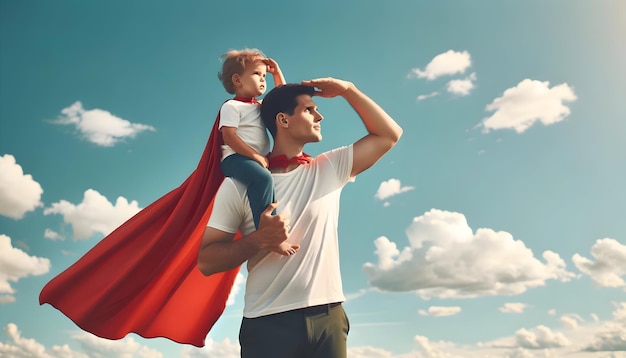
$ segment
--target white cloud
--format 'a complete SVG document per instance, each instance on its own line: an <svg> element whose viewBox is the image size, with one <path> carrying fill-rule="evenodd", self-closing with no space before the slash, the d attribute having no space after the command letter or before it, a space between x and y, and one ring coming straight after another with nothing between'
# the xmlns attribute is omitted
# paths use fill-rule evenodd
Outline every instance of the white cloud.
<svg viewBox="0 0 626 358"><path fill-rule="evenodd" d="M573 255L572 260L575 266L583 273L590 276L594 283L601 287L626 287L623 277L626 273L626 246L611 238L605 238L596 241L591 250L591 255L595 258L595 262L578 254Z"/></svg>
<svg viewBox="0 0 626 358"><path fill-rule="evenodd" d="M608 324L604 326L603 330L595 335L595 340L584 349L588 352L613 351L626 351L626 326L618 324Z"/></svg>
<svg viewBox="0 0 626 358"><path fill-rule="evenodd" d="M455 79L448 82L447 87L447 92L462 96L468 96L475 86L474 82L476 81L476 75L477 74L473 73L464 79Z"/></svg>
<svg viewBox="0 0 626 358"><path fill-rule="evenodd" d="M180 356L182 358L210 358L214 357L225 358L240 358L240 345L236 342L232 342L227 338L220 342L213 341L210 337L205 340L205 346L201 348L191 347L188 346L182 349Z"/></svg>
<svg viewBox="0 0 626 358"><path fill-rule="evenodd" d="M375 196L377 199L381 200L415 189L413 186L402 186L400 180L392 178L388 180L381 183Z"/></svg>
<svg viewBox="0 0 626 358"><path fill-rule="evenodd" d="M450 350L456 345L454 343L445 341L431 342L427 337L420 335L416 335L414 338L414 342L418 345L419 349L423 354L419 354L418 357L438 358L457 357L457 355L446 353Z"/></svg>
<svg viewBox="0 0 626 358"><path fill-rule="evenodd" d="M465 72L465 70L471 66L471 56L467 51L459 52L450 50L434 57L427 65L424 70L417 68L412 69L409 77L426 78L429 80L433 80L441 76L448 75L452 75Z"/></svg>
<svg viewBox="0 0 626 358"><path fill-rule="evenodd" d="M348 352L347 356L353 358L392 358L397 357L389 352L383 349L375 347L367 346L363 347L352 347L348 348Z"/></svg>
<svg viewBox="0 0 626 358"><path fill-rule="evenodd" d="M612 351L626 351L626 302L615 303L616 308L613 312L613 321L609 321L603 324L601 328L595 333L593 340L583 350L589 352Z"/></svg>
<svg viewBox="0 0 626 358"><path fill-rule="evenodd" d="M498 308L499 311L505 313L523 313L524 309L529 306L528 305L523 303L505 303L502 307Z"/></svg>
<svg viewBox="0 0 626 358"><path fill-rule="evenodd" d="M36 276L48 273L50 268L50 259L31 256L19 249L12 246L11 242L11 238L3 234L0 234L0 295L0 303L10 303L15 301L14 293L16 291L11 287L10 282L16 282L20 279L29 276Z"/></svg>
<svg viewBox="0 0 626 358"><path fill-rule="evenodd" d="M246 280L244 275L240 272L238 272L228 297L226 304L228 306L232 305L235 303L235 299L240 290L242 285Z"/></svg>
<svg viewBox="0 0 626 358"><path fill-rule="evenodd" d="M418 101L420 101L437 96L439 95L439 92L435 91L429 94L423 95L419 95L417 98Z"/></svg>
<svg viewBox="0 0 626 358"><path fill-rule="evenodd" d="M546 263L540 262L521 240L514 240L511 234L503 231L498 232L487 228L478 229L474 235L463 214L433 209L421 216L414 218L412 223L406 231L410 245L401 250L384 236L375 239L376 252L379 260L378 264L366 263L364 269L372 286L384 291L415 291L421 298L428 299L433 297L446 298L468 298L499 295L514 295L524 293L527 289L544 285L546 280L552 279L566 281L576 276L565 269L565 263L555 252L545 251L542 256Z"/></svg>
<svg viewBox="0 0 626 358"><path fill-rule="evenodd" d="M364 296L369 291L366 289L361 289L356 292L347 294L345 294L346 301L350 301L355 300Z"/></svg>
<svg viewBox="0 0 626 358"><path fill-rule="evenodd" d="M528 349L540 349L562 347L571 345L571 342L567 339L563 333L558 332L554 332L549 328L540 324L533 330L520 329L515 333L516 342L520 347Z"/></svg>
<svg viewBox="0 0 626 358"><path fill-rule="evenodd" d="M432 306L425 310L419 310L419 314L423 316L430 316L439 317L450 316L455 315L461 312L461 307L457 306Z"/></svg>
<svg viewBox="0 0 626 358"><path fill-rule="evenodd" d="M17 302L15 296L11 295L0 295L0 304L5 304Z"/></svg>
<svg viewBox="0 0 626 358"><path fill-rule="evenodd" d="M562 315L559 319L559 320L564 327L570 329L576 329L579 327L579 323L583 323L584 322L583 318L576 314L565 314L567 315Z"/></svg>
<svg viewBox="0 0 626 358"><path fill-rule="evenodd" d="M491 130L512 129L521 134L538 121L547 126L564 120L570 113L570 109L562 103L575 101L577 98L572 89L565 83L549 88L549 82L525 79L513 87L505 90L502 96L495 99L486 107L486 111L495 111L492 116L483 120L481 124L485 133Z"/></svg>
<svg viewBox="0 0 626 358"><path fill-rule="evenodd" d="M9 341L5 343L0 342L0 357L25 358L91 358L88 355L80 352L73 351L68 345L54 346L51 349L47 350L44 345L31 338L26 338L22 337L17 325L13 323L8 323L4 328L5 334L9 337Z"/></svg>
<svg viewBox="0 0 626 358"><path fill-rule="evenodd" d="M148 358L161 358L164 356L158 351L136 342L132 337L127 337L121 340L112 340L104 339L83 331L71 335L73 339L79 342L83 350L89 353L89 358L106 358L110 357L131 358L135 357Z"/></svg>
<svg viewBox="0 0 626 358"><path fill-rule="evenodd" d="M13 341L5 344L0 342L0 356L4 356L17 357L31 357L44 358L51 357L45 351L45 347L39 343L32 339L22 338L17 326L13 323L8 323L4 330L5 334Z"/></svg>
<svg viewBox="0 0 626 358"><path fill-rule="evenodd" d="M33 179L32 175L24 173L21 166L16 163L15 157L9 154L6 154L0 157L0 215L6 216L13 219L20 219L28 212L42 206L40 199L43 192L41 185Z"/></svg>
<svg viewBox="0 0 626 358"><path fill-rule="evenodd" d="M78 131L83 138L97 145L107 147L113 146L121 140L127 138L133 138L139 133L145 131L155 131L155 128L149 125L134 123L116 116L107 111L99 109L85 110L80 102L78 101L68 107L63 109L58 119L52 121L52 123L62 125L73 125Z"/></svg>
<svg viewBox="0 0 626 358"><path fill-rule="evenodd" d="M626 324L626 302L620 302L616 303L613 304L616 308L613 312L613 317L615 321L621 323Z"/></svg>
<svg viewBox="0 0 626 358"><path fill-rule="evenodd" d="M595 314L591 314L591 316L594 322L598 322L600 321L599 317Z"/></svg>
<svg viewBox="0 0 626 358"><path fill-rule="evenodd" d="M612 320L599 325L596 321L590 324L584 324L583 320L575 314L566 315L581 323L576 328L568 327L564 330L560 330L541 325L536 326L530 329L520 329L511 335L487 342L479 342L472 344L463 344L447 341L432 341L428 337L420 335L414 336L415 349L407 353L395 354L380 348L370 346L350 348L348 356L359 358L496 358L505 357L512 358L561 357L582 358L597 357L616 358L625 356L626 347L624 343L626 339L626 302L615 303L615 309Z"/></svg>
<svg viewBox="0 0 626 358"><path fill-rule="evenodd" d="M58 233L48 228L46 228L44 232L44 238L49 239L53 241L64 241L65 239L65 237Z"/></svg>
<svg viewBox="0 0 626 358"><path fill-rule="evenodd" d="M57 214L63 215L64 221L72 225L73 229L73 236L75 240L87 239L91 237L96 233L106 235L116 228L129 218L141 210L138 206L137 200L129 202L123 197L118 197L114 205L105 197L98 192L92 189L88 189L84 193L83 201L79 204L75 205L65 200L53 204L49 207L44 209L44 215Z"/></svg>

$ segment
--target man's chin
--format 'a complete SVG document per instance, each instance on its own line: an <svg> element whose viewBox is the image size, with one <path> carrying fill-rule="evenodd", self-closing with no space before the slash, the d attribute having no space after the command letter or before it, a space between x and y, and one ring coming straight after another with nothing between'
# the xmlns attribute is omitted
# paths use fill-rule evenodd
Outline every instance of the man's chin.
<svg viewBox="0 0 626 358"><path fill-rule="evenodd" d="M322 141L322 137L320 134L319 136L313 137L308 138L305 142L306 143L315 143L320 142Z"/></svg>

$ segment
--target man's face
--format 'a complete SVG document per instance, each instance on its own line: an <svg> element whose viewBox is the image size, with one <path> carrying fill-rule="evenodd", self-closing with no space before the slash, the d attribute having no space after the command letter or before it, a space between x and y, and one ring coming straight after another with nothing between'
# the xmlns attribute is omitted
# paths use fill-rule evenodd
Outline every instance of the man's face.
<svg viewBox="0 0 626 358"><path fill-rule="evenodd" d="M297 97L298 104L295 109L293 115L286 115L289 127L289 136L303 143L314 142L318 142L322 140L321 127L321 122L323 117L318 111L317 105L315 103L309 95L304 94Z"/></svg>
<svg viewBox="0 0 626 358"><path fill-rule="evenodd" d="M267 68L266 64L260 61L255 61L257 62L247 64L242 74L232 76L233 78L236 89L236 94L245 97L256 97L262 95L266 89L266 72Z"/></svg>

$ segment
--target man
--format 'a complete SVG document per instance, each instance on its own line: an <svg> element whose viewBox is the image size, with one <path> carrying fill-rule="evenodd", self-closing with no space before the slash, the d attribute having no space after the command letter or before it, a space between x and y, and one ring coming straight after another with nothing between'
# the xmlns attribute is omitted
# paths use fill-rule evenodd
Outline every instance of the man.
<svg viewBox="0 0 626 358"><path fill-rule="evenodd" d="M261 110L262 118L275 140L269 167L273 175L278 202L270 205L261 216L258 230L255 231L244 185L227 177L217 192L212 213L199 250L198 266L203 275L208 275L233 269L247 261L248 275L245 296L244 316L239 336L242 357L346 357L349 323L341 304L345 299L342 289L339 262L337 226L340 193L344 185L353 177L370 167L395 145L402 133L402 129L385 111L350 82L331 78L323 78L275 88L265 96ZM321 141L321 117L312 95L330 98L340 96L346 99L363 121L368 134L353 144L324 153L312 159L302 153L305 143ZM283 256L270 251L286 240L291 244L300 246L300 250L292 256ZM238 230L244 235L238 240L232 241ZM278 214L274 216L270 214L275 208Z"/></svg>

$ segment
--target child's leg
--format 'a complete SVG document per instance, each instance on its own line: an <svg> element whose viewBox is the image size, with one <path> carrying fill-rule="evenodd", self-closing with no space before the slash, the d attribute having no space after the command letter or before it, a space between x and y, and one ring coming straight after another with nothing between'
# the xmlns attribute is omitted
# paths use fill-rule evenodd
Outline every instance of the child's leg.
<svg viewBox="0 0 626 358"><path fill-rule="evenodd" d="M231 177L243 183L247 188L247 195L249 200L255 226L258 229L261 214L267 207L271 203L275 202L275 196L273 180L270 172L254 160L238 154L233 154L224 159L221 164L222 171L225 176ZM299 249L299 245L292 245L286 242L282 242L277 248L271 250L283 255L292 255ZM272 215L277 214L273 210Z"/></svg>
<svg viewBox="0 0 626 358"><path fill-rule="evenodd" d="M273 181L271 173L254 160L238 154L233 154L224 159L221 166L225 176L231 177L243 183L247 188L247 195L249 200L255 226L258 229L261 214L269 204L275 201Z"/></svg>

